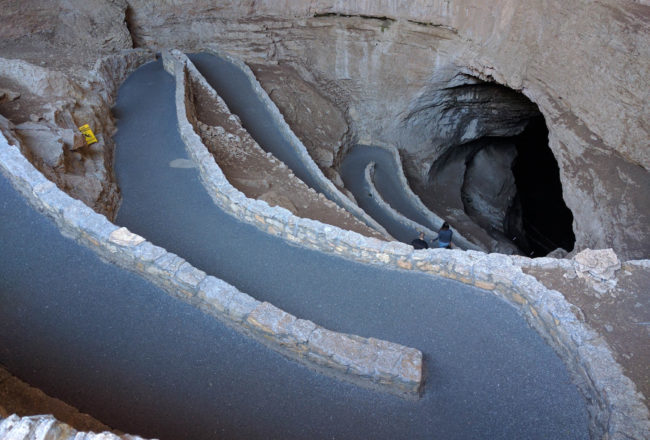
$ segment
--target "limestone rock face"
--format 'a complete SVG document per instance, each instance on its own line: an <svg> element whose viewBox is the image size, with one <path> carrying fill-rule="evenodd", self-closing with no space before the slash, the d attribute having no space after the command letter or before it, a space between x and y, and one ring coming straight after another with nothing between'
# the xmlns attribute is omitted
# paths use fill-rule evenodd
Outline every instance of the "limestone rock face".
<svg viewBox="0 0 650 440"><path fill-rule="evenodd" d="M283 2L270 1L220 2L218 7L206 0L195 0L181 6L131 0L130 27L135 43L156 48L167 46L198 48L212 43L256 63L269 62L290 65L300 72L308 72L321 93L346 112L353 137L367 138L397 145L406 161L406 171L413 184L423 183L429 168L444 151L444 141L435 139L454 126L461 127L457 135L468 140L481 133L480 118L469 118L462 112L440 112L438 95L473 77L501 84L523 93L543 113L549 132L549 144L559 164L565 202L573 214L577 249L612 246L623 258L641 258L650 255L650 192L642 189L650 187L647 110L650 57L648 4L610 0L577 4L554 0L477 2L468 0L388 0L380 3L361 0L344 2L291 0ZM414 126L412 118L416 114L441 116L423 119Z"/></svg>
<svg viewBox="0 0 650 440"><path fill-rule="evenodd" d="M593 250L586 249L573 257L576 264L576 271L579 276L587 277L588 276L598 281L607 281L615 278L616 271L621 268L621 264L617 256L612 249Z"/></svg>
<svg viewBox="0 0 650 440"><path fill-rule="evenodd" d="M580 278L585 279L587 283L599 293L604 293L614 288L617 284L616 273L621 267L621 263L612 249L606 249L596 250L586 249L573 257L575 264L576 275Z"/></svg>
<svg viewBox="0 0 650 440"><path fill-rule="evenodd" d="M23 140L23 144L35 155L47 165L54 168L59 167L63 164L64 158L63 141L61 136L57 135L56 131L51 129L44 124L40 124L33 122L25 122L15 127L18 134Z"/></svg>
<svg viewBox="0 0 650 440"><path fill-rule="evenodd" d="M131 36L125 24L126 0L113 0L109 1L91 0L81 2L72 0L8 0L3 2L0 14L0 53L7 57L24 59L32 62L58 66L83 65L89 69L98 58L112 51L132 47Z"/></svg>
<svg viewBox="0 0 650 440"><path fill-rule="evenodd" d="M81 2L69 0L7 0L0 10L0 96L0 114L17 126L14 134L4 134L21 138L27 156L46 176L71 195L111 218L119 201L119 192L113 178L111 166L113 150L112 133L114 126L110 108L118 86L132 68L151 56L141 53L120 55L119 50L132 48L132 40L126 24L127 0L92 0ZM77 128L82 124L89 124L100 141L88 147Z"/></svg>
<svg viewBox="0 0 650 440"><path fill-rule="evenodd" d="M515 181L511 171L512 164L516 156L515 147L511 144L503 145L490 145L479 150L473 157L467 168L461 194L467 213L486 229L494 229L504 233L505 214L510 207L516 195Z"/></svg>
<svg viewBox="0 0 650 440"><path fill-rule="evenodd" d="M0 113L14 124L14 136L20 138L25 154L40 171L61 188L97 211L112 218L119 201L119 191L113 177L112 164L114 123L110 108L116 95L118 86L130 71L153 56L145 51L132 51L127 53L100 58L84 78L77 78L65 72L32 64L22 60L0 58L0 87L11 92L16 99L0 101ZM96 135L98 142L90 145L86 144L78 128L87 123ZM7 124L5 132L11 129Z"/></svg>
<svg viewBox="0 0 650 440"><path fill-rule="evenodd" d="M278 106L288 124L293 127L296 134L303 142L313 158L321 169L327 169L332 167L344 143L348 128L344 115L331 101L323 97L316 87L303 79L296 70L289 66L283 65L272 65L254 64L250 66L254 71L257 78L271 98Z"/></svg>
<svg viewBox="0 0 650 440"><path fill-rule="evenodd" d="M477 79L460 73L452 78L441 80L430 85L430 89L422 93L400 125L400 142L406 167L411 171L418 183L424 183L424 179L417 178L430 172L433 162L451 148L463 145L484 137L501 137L514 136L522 132L529 118L537 113L535 106L523 96L510 90L487 83L477 83Z"/></svg>

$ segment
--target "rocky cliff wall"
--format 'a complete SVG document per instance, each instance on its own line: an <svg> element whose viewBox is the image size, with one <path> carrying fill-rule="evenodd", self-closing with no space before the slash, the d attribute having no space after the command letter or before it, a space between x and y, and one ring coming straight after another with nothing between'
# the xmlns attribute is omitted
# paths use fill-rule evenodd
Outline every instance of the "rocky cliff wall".
<svg viewBox="0 0 650 440"><path fill-rule="evenodd" d="M564 198L575 217L576 248L611 246L627 258L645 257L649 254L650 195L642 189L649 187L648 110L647 78L650 65L650 45L648 41L650 6L630 1L571 2L532 0L523 2L512 0L479 3L466 0L403 1L258 1L213 3L203 0L187 2L129 0L129 29L136 45L153 47L176 46L192 51L212 42L253 62L289 64L344 111L354 134L398 145L405 161L407 173L414 183L422 182L435 159L445 151L445 142L433 139L442 127L432 123L430 114L423 110L436 106L439 91L480 79L493 81L521 92L540 108L549 129L550 145L560 167ZM467 141L492 132L481 129L485 118L461 124L451 115L441 121L457 125L454 134Z"/></svg>
<svg viewBox="0 0 650 440"><path fill-rule="evenodd" d="M66 192L111 219L120 201L119 191L112 171L114 119L111 110L119 86L129 73L140 65L154 58L152 53L142 50L131 50L133 43L126 22L127 0L92 0L81 2L70 0L6 0L0 9L0 113L17 126L17 136L21 138L24 153L39 170ZM97 138L97 143L87 145L77 127L86 124L90 126Z"/></svg>

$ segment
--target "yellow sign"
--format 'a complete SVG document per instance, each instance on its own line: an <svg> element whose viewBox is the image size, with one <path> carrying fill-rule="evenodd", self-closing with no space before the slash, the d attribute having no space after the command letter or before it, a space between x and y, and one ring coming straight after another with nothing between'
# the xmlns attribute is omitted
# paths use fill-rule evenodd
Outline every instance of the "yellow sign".
<svg viewBox="0 0 650 440"><path fill-rule="evenodd" d="M82 133L88 145L98 142L97 139L87 123L84 125L78 128Z"/></svg>

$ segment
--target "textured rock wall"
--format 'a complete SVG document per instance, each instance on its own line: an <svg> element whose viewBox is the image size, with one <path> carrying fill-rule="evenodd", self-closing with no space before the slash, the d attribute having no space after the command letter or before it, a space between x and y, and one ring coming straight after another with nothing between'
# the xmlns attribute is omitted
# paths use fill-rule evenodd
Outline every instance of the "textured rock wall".
<svg viewBox="0 0 650 440"><path fill-rule="evenodd" d="M130 72L143 63L153 58L152 54L144 50L127 50L98 59L91 70L87 71L84 78L76 78L68 73L32 64L22 60L0 58L0 84L20 96L10 102L0 102L0 113L16 124L16 135L22 139L22 150L35 166L66 192L99 212L112 218L119 203L119 190L113 176L112 163L114 145L112 139L115 128L110 108L116 97L118 87ZM87 145L77 127L88 123L98 140L96 144Z"/></svg>
<svg viewBox="0 0 650 440"><path fill-rule="evenodd" d="M4 0L0 12L0 53L10 58L18 58L35 63L73 72L77 70L80 77L84 75L82 67L89 70L100 56L119 49L132 48L132 40L125 22L127 4L126 0L86 0L82 2L71 0Z"/></svg>
<svg viewBox="0 0 650 440"><path fill-rule="evenodd" d="M560 165L565 201L574 214L577 248L610 246L627 259L649 255L649 194L640 189L650 187L647 113L650 48L648 38L650 7L637 2L605 0L594 2L529 1L503 0L479 3L467 0L399 1L268 1L222 2L217 6L204 0L181 4L170 1L159 3L130 0L130 29L136 44L154 47L175 46L193 50L213 41L253 62L280 61L291 65L345 111L355 134L397 144L407 162L414 154L427 159L407 168L410 179L421 179L438 152L423 136L413 137L412 127L405 123L412 112L433 99L439 90L456 85L468 75L498 82L521 92L540 107L550 131L550 145Z"/></svg>
<svg viewBox="0 0 650 440"><path fill-rule="evenodd" d="M119 191L113 177L112 165L114 121L110 109L117 93L117 88L130 72L144 62L152 59L153 55L144 50L132 51L132 40L125 21L127 6L126 0L92 0L81 2L69 0L7 0L0 9L0 113L17 125L17 134L23 141L24 152L34 164L63 190L111 219L119 202ZM86 145L77 127L88 123L99 142L90 146Z"/></svg>
<svg viewBox="0 0 650 440"><path fill-rule="evenodd" d="M294 69L286 65L276 65L252 64L251 68L267 93L276 104L289 124L306 146L314 160L323 171L332 167L344 142L348 127L343 114L328 100L322 97L316 87L308 82L303 80ZM284 85L290 83L290 88Z"/></svg>

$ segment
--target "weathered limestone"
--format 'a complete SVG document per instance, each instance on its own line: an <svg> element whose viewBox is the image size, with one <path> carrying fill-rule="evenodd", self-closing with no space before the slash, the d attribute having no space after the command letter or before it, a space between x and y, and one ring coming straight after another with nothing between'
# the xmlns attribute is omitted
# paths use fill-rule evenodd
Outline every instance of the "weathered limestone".
<svg viewBox="0 0 650 440"><path fill-rule="evenodd" d="M318 89L311 83L301 78L298 72L290 66L282 65L250 64L250 66L261 85L277 106L284 117L295 132L297 137L304 143L310 155L324 173L335 173L335 161L340 160L341 150L346 143L346 138L348 134L348 125L342 112L330 101L322 96ZM291 88L282 87L287 83L293 84Z"/></svg>
<svg viewBox="0 0 650 440"><path fill-rule="evenodd" d="M578 277L586 279L588 283L598 291L603 293L611 289L616 286L615 272L621 268L621 263L612 249L595 250L587 249L572 257L575 263L575 271Z"/></svg>
<svg viewBox="0 0 650 440"><path fill-rule="evenodd" d="M44 415L24 417L19 417L15 414L4 418L0 417L0 438L7 440L106 440L141 440L141 437L129 435L117 435L110 432L95 433L91 432L79 432L68 425L60 422L50 415Z"/></svg>
<svg viewBox="0 0 650 440"><path fill-rule="evenodd" d="M50 69L20 60L0 58L0 84L6 83L22 93L13 106L3 106L2 113L16 124L15 135L21 139L21 149L34 165L60 188L111 219L119 202L119 190L114 180L112 167L114 122L110 109L117 95L117 88L135 68L154 58L153 53L137 48L94 59L94 66L81 78L75 78L60 71ZM87 146L78 128L82 124L89 124L99 142ZM27 110L31 119L25 120Z"/></svg>
<svg viewBox="0 0 650 440"><path fill-rule="evenodd" d="M404 397L417 398L422 384L422 353L417 350L388 342L337 333L297 318L267 303L262 303L231 286L195 268L180 257L154 245L123 227L118 227L77 200L62 192L31 165L22 155L17 146L10 146L5 136L0 136L0 170L35 208L52 218L63 234L90 248L105 259L123 268L137 273L174 296L199 308L236 329L264 343L271 348L316 370L363 386L381 389ZM398 352L403 363L389 363L383 356L393 356ZM349 353L371 353L372 356L357 358ZM325 336L321 338L311 338L316 331ZM347 342L337 346L337 341Z"/></svg>

